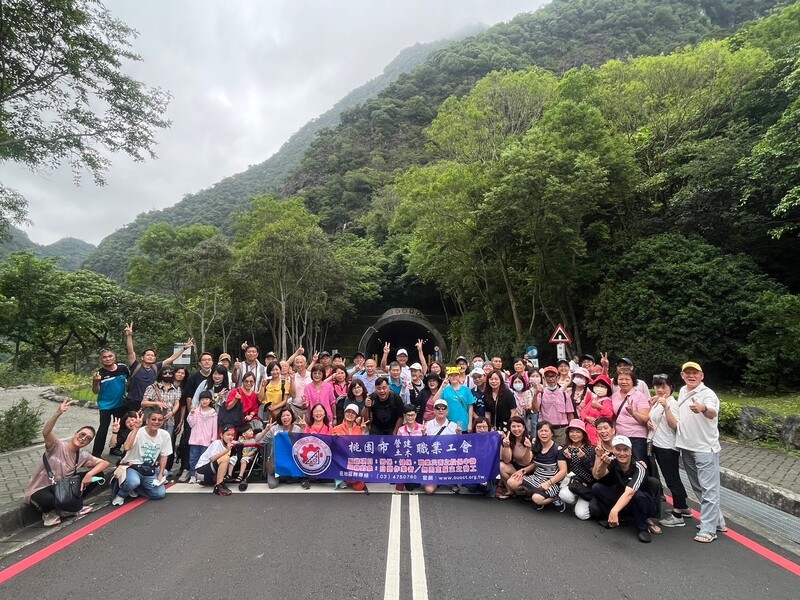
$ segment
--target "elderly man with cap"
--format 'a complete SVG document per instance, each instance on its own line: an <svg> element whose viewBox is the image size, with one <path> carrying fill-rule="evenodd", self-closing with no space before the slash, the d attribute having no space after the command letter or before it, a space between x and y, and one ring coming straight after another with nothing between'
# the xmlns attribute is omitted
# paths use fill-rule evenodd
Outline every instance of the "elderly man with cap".
<svg viewBox="0 0 800 600"><path fill-rule="evenodd" d="M559 371L555 366L548 366L543 369L544 387L538 395L539 405L539 421L546 421L551 424L553 432L553 438L556 444L562 446L566 444L566 429L569 422L576 417L574 405L568 395L558 384Z"/></svg>
<svg viewBox="0 0 800 600"><path fill-rule="evenodd" d="M482 367L475 367L470 374L470 378L473 384L470 390L475 398L475 402L473 406L473 411L477 420L488 419L490 424L492 421L492 412L487 409L485 397L487 386L487 377Z"/></svg>
<svg viewBox="0 0 800 600"><path fill-rule="evenodd" d="M367 435L369 432L369 423L363 420L360 425L357 420L360 413L359 408L357 404L351 403L346 406L344 410L344 417L343 422L334 427L332 431L333 435L351 436L358 435ZM368 494L369 493L366 485L363 481L347 480L340 480L336 479L334 483L334 489L343 489L348 486L357 491L363 491Z"/></svg>
<svg viewBox="0 0 800 600"><path fill-rule="evenodd" d="M425 434L429 436L450 435L462 434L462 428L459 423L448 418L448 402L441 398L434 399L434 418L425 423ZM432 494L436 491L437 485L425 485L424 490L426 494ZM452 486L452 490L458 494L458 486ZM445 382L440 390L446 386L448 382ZM455 369L458 367L449 367L448 369ZM468 391L466 387L461 388Z"/></svg>
<svg viewBox="0 0 800 600"><path fill-rule="evenodd" d="M403 378L410 381L411 377L411 372L408 363L409 354L404 348L399 348L396 352L396 361L400 365ZM419 339L415 345L417 349L420 364L421 364L424 373L428 371L428 366L424 355L423 346L423 340ZM391 351L391 345L388 341L384 346L383 355L380 364L380 369L387 372L387 364L389 355Z"/></svg>
<svg viewBox="0 0 800 600"><path fill-rule="evenodd" d="M704 374L700 365L696 362L690 361L682 365L681 376L685 384L679 391L678 400L678 411L675 447L681 451L685 471L694 492L700 503L700 530L694 538L697 542L708 543L713 542L717 537L717 531L727 531L720 503L720 458L721 446L719 441L718 416L720 403L716 394L703 383Z"/></svg>
<svg viewBox="0 0 800 600"><path fill-rule="evenodd" d="M628 436L616 435L612 441L614 458L597 456L592 471L592 476L598 481L592 485L593 501L599 508L601 516L607 515L606 520L601 522L607 528L619 527L621 515L631 519L637 531L639 542L648 543L652 541L651 533L660 534L662 531L655 520L659 512L657 498L653 491L659 488L657 481L647 477L645 466L632 459L632 445Z"/></svg>
<svg viewBox="0 0 800 600"><path fill-rule="evenodd" d="M361 351L357 351L352 357L353 365L347 369L350 379L358 377L359 378L366 374L365 363L366 357Z"/></svg>

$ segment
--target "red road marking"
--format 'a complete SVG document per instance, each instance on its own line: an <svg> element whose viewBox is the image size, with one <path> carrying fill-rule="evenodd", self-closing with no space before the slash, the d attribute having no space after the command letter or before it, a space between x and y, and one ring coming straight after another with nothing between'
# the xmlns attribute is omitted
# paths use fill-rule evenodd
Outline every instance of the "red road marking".
<svg viewBox="0 0 800 600"><path fill-rule="evenodd" d="M720 534L724 535L765 559L787 570L796 576L800 576L800 565L772 551L755 541L733 530L728 527L728 531ZM695 519L700 519L700 513L692 508L692 514ZM672 497L665 495L667 502L672 506Z"/></svg>
<svg viewBox="0 0 800 600"><path fill-rule="evenodd" d="M0 572L0 584L2 584L77 541L134 509L147 500L143 497L139 497L108 514L85 526L16 563Z"/></svg>

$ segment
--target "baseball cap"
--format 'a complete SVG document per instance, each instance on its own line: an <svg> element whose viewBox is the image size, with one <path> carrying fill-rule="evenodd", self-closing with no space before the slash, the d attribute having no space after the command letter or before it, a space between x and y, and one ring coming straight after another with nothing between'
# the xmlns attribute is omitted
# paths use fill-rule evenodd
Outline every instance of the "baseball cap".
<svg viewBox="0 0 800 600"><path fill-rule="evenodd" d="M456 367L449 366L447 367L446 368L446 373L448 376L453 375L457 375L461 372L459 367L455 366Z"/></svg>
<svg viewBox="0 0 800 600"><path fill-rule="evenodd" d="M627 448L632 448L632 444L630 440L627 436L621 435L616 435L612 440L612 446L623 445L629 447Z"/></svg>
<svg viewBox="0 0 800 600"><path fill-rule="evenodd" d="M412 370L417 370L422 371L422 367L420 363L416 362L416 363L411 364L409 368Z"/></svg>
<svg viewBox="0 0 800 600"><path fill-rule="evenodd" d="M557 375L558 375L558 370L556 367L552 366L547 366L542 370L543 375L549 373L553 373Z"/></svg>
<svg viewBox="0 0 800 600"><path fill-rule="evenodd" d="M447 407L448 405L446 401L446 400L439 398L441 399L436 400L434 404L434 407L438 406L442 406Z"/></svg>
<svg viewBox="0 0 800 600"><path fill-rule="evenodd" d="M684 363L681 369L682 372L690 368L702 372L702 369L700 365L696 362L691 361L689 362Z"/></svg>
<svg viewBox="0 0 800 600"><path fill-rule="evenodd" d="M401 348L397 350L396 354L397 356L401 355L405 355L408 356L408 352L405 349Z"/></svg>
<svg viewBox="0 0 800 600"><path fill-rule="evenodd" d="M617 359L616 365L624 364L630 367L634 367L634 364L632 360L628 358L624 357Z"/></svg>
<svg viewBox="0 0 800 600"><path fill-rule="evenodd" d="M404 405L403 410L404 413L417 412L417 409L415 405L409 403Z"/></svg>
<svg viewBox="0 0 800 600"><path fill-rule="evenodd" d="M227 359L227 360L231 361L231 357L230 354L226 353L223 353L219 355L218 362L220 362Z"/></svg>
<svg viewBox="0 0 800 600"><path fill-rule="evenodd" d="M348 411L352 411L359 415L360 411L360 410L357 404L351 403L346 406L345 411L346 412Z"/></svg>
<svg viewBox="0 0 800 600"><path fill-rule="evenodd" d="M475 368L470 372L470 376L474 377L479 376L485 376L485 371L481 368Z"/></svg>

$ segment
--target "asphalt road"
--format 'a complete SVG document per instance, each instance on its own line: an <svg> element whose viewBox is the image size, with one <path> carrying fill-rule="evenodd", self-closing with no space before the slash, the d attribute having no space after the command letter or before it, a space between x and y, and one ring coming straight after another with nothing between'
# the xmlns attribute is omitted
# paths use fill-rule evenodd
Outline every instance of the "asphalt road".
<svg viewBox="0 0 800 600"><path fill-rule="evenodd" d="M712 545L693 542L694 523L655 536L652 544L639 543L632 528L609 530L548 509L539 513L520 500L501 502L468 495L434 495L333 493L321 485L304 492L297 486L280 486L281 493L257 493L264 488L252 484L250 490L225 498L206 493L171 493L161 502L145 502L113 520L111 508L104 508L3 559L0 568L6 569L55 544L63 545L88 525L103 525L0 585L0 596L10 599L47 598L134 598L138 600L159 597L214 599L231 597L371 599L556 598L560 600L596 598L668 599L696 597L751 600L755 598L796 599L800 578L723 534ZM732 522L730 528L769 546Z"/></svg>

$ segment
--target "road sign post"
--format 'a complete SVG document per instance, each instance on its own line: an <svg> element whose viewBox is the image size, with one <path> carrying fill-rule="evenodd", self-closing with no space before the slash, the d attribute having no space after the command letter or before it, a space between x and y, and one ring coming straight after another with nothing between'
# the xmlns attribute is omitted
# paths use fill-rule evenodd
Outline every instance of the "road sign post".
<svg viewBox="0 0 800 600"><path fill-rule="evenodd" d="M568 360L566 350L567 344L571 344L573 340L566 330L562 323L558 323L550 337L549 342L557 345L557 354L558 360Z"/></svg>

